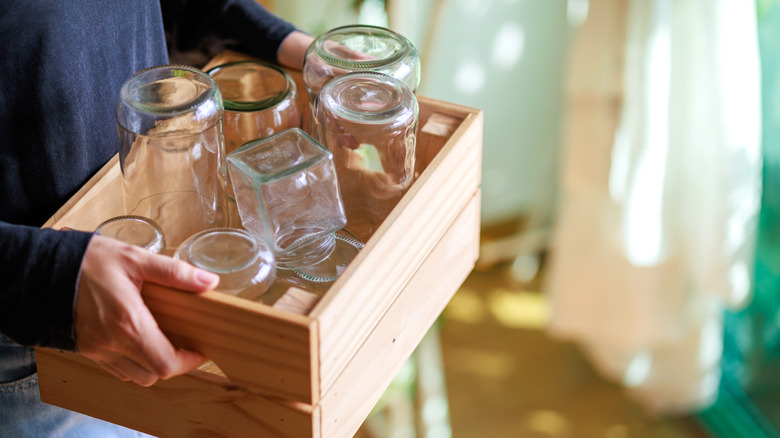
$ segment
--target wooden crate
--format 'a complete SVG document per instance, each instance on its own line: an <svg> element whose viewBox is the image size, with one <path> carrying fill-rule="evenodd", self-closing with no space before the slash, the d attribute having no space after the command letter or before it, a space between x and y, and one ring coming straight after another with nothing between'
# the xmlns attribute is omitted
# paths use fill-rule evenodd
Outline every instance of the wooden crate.
<svg viewBox="0 0 780 438"><path fill-rule="evenodd" d="M277 308L214 291L196 295L153 285L144 285L143 297L162 329L177 346L202 352L215 364L145 388L116 379L94 363L72 353L47 349L36 350L42 401L158 436L171 437L343 437L352 436L474 265L478 253L482 132L482 112L469 108L419 96L420 118L417 144L421 175L340 277L315 306ZM102 221L122 213L119 168L116 156L44 225L92 230Z"/></svg>

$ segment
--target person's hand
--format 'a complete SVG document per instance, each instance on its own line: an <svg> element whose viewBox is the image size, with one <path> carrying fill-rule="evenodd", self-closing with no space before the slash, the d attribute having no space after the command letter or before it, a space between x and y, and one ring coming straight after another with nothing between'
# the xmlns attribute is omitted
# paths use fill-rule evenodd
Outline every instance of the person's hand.
<svg viewBox="0 0 780 438"><path fill-rule="evenodd" d="M182 261L165 256L151 254L142 249L96 234L90 241L84 257L75 308L74 334L78 353L92 360L123 381L132 381L143 386L151 386L159 379L167 379L187 372L200 366L207 358L196 352L176 349L162 332L142 299L140 291L143 283L150 282L192 292L201 292L215 288L220 278L214 274L196 268Z"/></svg>
<svg viewBox="0 0 780 438"><path fill-rule="evenodd" d="M297 30L290 33L282 42L279 47L277 54L277 62L283 66L300 71L303 67L304 56L309 46L313 41L315 37Z"/></svg>

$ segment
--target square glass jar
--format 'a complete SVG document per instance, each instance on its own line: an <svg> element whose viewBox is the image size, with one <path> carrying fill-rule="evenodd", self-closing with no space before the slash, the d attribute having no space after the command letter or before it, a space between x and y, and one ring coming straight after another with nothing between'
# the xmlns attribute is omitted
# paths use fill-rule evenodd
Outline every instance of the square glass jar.
<svg viewBox="0 0 780 438"><path fill-rule="evenodd" d="M267 243L275 254L279 269L298 269L314 265L326 259L331 253L335 245L335 232L346 225L346 217L335 170L332 153L299 128L291 128L273 136L248 142L240 148L228 155L228 166L241 221L245 229Z"/></svg>

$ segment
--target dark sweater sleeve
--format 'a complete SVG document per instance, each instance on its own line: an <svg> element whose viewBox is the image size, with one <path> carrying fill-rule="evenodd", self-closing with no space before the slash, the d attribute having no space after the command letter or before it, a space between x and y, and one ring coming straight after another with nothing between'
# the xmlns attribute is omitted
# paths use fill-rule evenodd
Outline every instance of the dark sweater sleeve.
<svg viewBox="0 0 780 438"><path fill-rule="evenodd" d="M295 30L294 26L271 13L253 0L161 0L163 20L172 51L187 51L196 50L204 44L218 39L225 47L272 62L276 62L278 49L285 37Z"/></svg>
<svg viewBox="0 0 780 438"><path fill-rule="evenodd" d="M72 331L76 286L83 256L92 234L78 231L58 231L0 222L0 274L3 281L0 291L0 332L22 345L51 347L75 351L75 343Z"/></svg>

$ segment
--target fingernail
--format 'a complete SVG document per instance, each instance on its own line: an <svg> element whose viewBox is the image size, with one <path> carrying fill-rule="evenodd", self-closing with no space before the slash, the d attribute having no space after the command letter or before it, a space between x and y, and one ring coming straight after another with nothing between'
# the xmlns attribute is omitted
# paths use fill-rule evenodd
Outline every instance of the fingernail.
<svg viewBox="0 0 780 438"><path fill-rule="evenodd" d="M206 271L198 269L196 272L196 279L201 285L205 286L209 286L218 282L220 278L216 274Z"/></svg>

